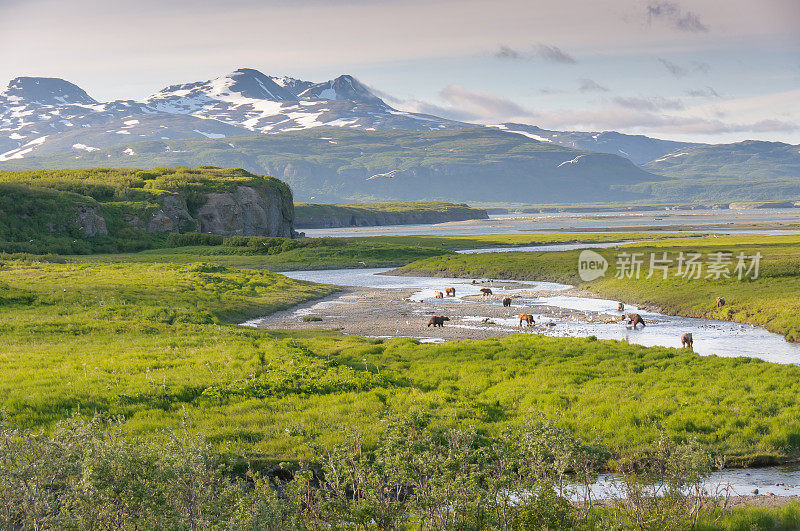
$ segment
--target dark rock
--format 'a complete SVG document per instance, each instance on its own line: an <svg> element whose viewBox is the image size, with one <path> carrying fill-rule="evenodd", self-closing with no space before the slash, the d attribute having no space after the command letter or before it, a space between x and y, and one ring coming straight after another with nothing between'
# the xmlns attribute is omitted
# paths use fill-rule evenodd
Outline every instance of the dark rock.
<svg viewBox="0 0 800 531"><path fill-rule="evenodd" d="M84 206L79 206L77 212L77 217L75 221L79 228L86 237L92 237L98 234L103 235L108 235L105 219L98 214L95 208Z"/></svg>

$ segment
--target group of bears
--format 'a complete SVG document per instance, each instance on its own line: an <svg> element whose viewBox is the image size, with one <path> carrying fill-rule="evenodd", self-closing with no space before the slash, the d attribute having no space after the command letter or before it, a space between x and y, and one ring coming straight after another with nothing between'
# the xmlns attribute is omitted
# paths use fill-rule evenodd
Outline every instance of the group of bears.
<svg viewBox="0 0 800 531"><path fill-rule="evenodd" d="M627 324L632 326L635 330L640 323L644 328L647 324L638 313L623 313L620 317L621 321L627 320ZM434 316L430 318L427 327L435 326L443 327L443 322L451 320L446 316ZM519 314L517 317L521 328L524 322L527 326L531 326L535 324L533 315L529 314ZM693 340L692 333L684 333L681 337L681 344L683 348L693 348ZM455 297L455 288L451 287L446 287L444 294L440 291L435 291L435 298L441 298L448 296ZM490 288L480 288L481 296L491 296L493 293ZM726 305L726 299L722 297L717 297L716 302L716 307L721 307ZM502 299L502 307L510 307L512 300L509 296ZM618 302L618 311L623 312L625 308L623 302Z"/></svg>

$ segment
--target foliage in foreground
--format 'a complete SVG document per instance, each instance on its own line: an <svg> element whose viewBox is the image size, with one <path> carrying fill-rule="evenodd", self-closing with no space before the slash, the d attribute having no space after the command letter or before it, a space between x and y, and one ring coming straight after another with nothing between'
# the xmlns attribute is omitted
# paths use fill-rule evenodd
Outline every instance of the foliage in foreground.
<svg viewBox="0 0 800 531"><path fill-rule="evenodd" d="M718 492L710 492L704 482L712 467L709 457L694 441L678 444L663 435L630 470L626 470L616 481L615 500L596 505L593 498L605 493L590 489L603 463L604 453L550 422L532 419L521 427L488 439L471 428L436 428L428 415L413 412L391 420L377 444L370 451L355 430L339 445L314 445L312 460L289 468L285 464L259 469L215 449L186 423L181 429L162 432L159 438L142 439L126 435L116 422L76 417L59 423L51 435L34 434L0 419L0 526L13 529L143 529L337 529L344 528L367 529L686 529L702 523L702 529L726 529L726 521L738 523L748 518L740 511L730 514ZM776 518L786 521L785 511L776 512ZM772 513L761 511L762 521Z"/></svg>

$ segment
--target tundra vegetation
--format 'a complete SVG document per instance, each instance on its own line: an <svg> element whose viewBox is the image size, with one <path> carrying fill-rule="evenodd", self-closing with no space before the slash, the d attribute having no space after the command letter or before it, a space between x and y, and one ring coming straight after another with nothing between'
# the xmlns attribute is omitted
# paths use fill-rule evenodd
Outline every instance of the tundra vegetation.
<svg viewBox="0 0 800 531"><path fill-rule="evenodd" d="M620 456L653 440L659 423L674 437L696 437L719 454L739 463L775 461L798 455L798 367L776 365L753 359L700 357L684 349L647 348L614 341L526 336L425 345L411 339L375 340L322 332L269 332L231 324L333 292L334 288L296 281L266 271L235 269L215 264L121 263L115 262L59 263L7 258L0 269L2 311L0 401L13 420L26 428L46 428L78 410L125 416L128 431L140 433L178 425L185 409L209 440L244 454L257 453L280 459L304 458L299 443L309 437L332 441L346 427L362 428L368 438L374 437L384 416L413 406L435 414L444 422L473 423L482 430L495 431L530 414L563 415L561 422L589 439L615 448Z"/></svg>
<svg viewBox="0 0 800 531"><path fill-rule="evenodd" d="M529 335L425 345L411 339L378 340L341 335L333 331L264 331L234 324L334 292L334 287L292 280L257 267L260 260L295 250L293 240L176 235L173 243L193 245L129 255L80 257L0 255L0 407L3 411L0 491L3 523L12 528L116 527L213 528L421 527L426 528L664 528L739 529L757 525L793 526L800 514L797 506L776 510L731 510L697 503L699 480L713 464L741 465L780 462L800 456L800 368L744 358L700 357L686 349L633 346L622 342ZM761 286L763 308L788 304L784 289L796 294L794 239L778 238L726 238L729 249L748 245L763 252L762 273L779 285ZM570 504L560 487L576 488L604 469L620 472L627 501L603 506ZM507 276L552 272L551 280L571 280L571 253L507 253L501 263ZM741 291L704 280L692 290L708 289L708 314L742 307ZM454 254L437 243L439 255L415 263L416 270L432 271L430 264L482 262L487 256ZM642 243L643 249L721 246L720 240L713 238ZM652 498L644 485L661 484L670 497ZM713 304L720 294L729 302L721 309ZM233 254L197 254L215 249Z"/></svg>
<svg viewBox="0 0 800 531"><path fill-rule="evenodd" d="M390 267L404 265L415 260L442 255L453 254L453 250L489 247L511 247L554 244L620 242L635 240L686 237L681 233L669 233L655 236L643 233L572 233L541 235L447 236L401 236L334 238L300 238L296 239L261 237L226 237L210 234L187 233L169 235L162 247L134 253L95 255L75 258L82 261L111 260L123 262L188 263L211 261L232 267L263 268L275 271L372 267Z"/></svg>

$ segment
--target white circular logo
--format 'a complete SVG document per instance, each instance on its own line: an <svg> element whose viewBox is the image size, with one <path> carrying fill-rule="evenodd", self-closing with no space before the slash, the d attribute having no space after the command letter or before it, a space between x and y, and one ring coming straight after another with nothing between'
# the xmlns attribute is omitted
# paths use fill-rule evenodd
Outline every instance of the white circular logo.
<svg viewBox="0 0 800 531"><path fill-rule="evenodd" d="M578 267L578 272L581 279L586 282L591 281L604 276L608 266L608 262L603 256L596 252L591 250L584 250L579 254Z"/></svg>

